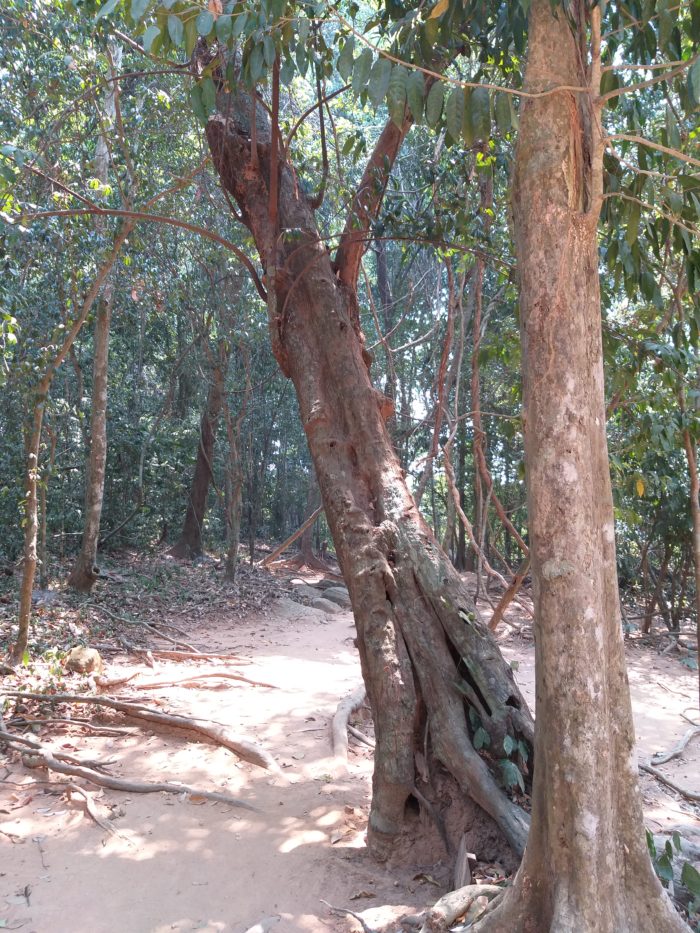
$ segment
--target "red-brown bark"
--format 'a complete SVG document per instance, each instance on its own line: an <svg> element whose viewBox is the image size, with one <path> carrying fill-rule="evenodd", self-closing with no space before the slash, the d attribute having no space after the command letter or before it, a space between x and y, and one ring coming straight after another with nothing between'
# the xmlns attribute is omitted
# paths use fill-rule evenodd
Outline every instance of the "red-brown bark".
<svg viewBox="0 0 700 933"><path fill-rule="evenodd" d="M318 233L313 209L296 183L292 166L284 161L279 166L279 236L269 224L270 133L262 107L256 111L257 160L251 160L250 122L245 95L240 92L232 102L230 118L217 114L208 122L207 135L213 159L226 190L234 197L253 236L267 277L269 323L275 356L294 384L337 555L352 599L363 673L374 715L377 743L368 839L377 857L386 857L402 828L407 800L416 786L427 796L436 773L445 768L462 791L491 815L516 851L522 851L527 832L527 817L503 792L488 767L472 746L465 704L473 706L491 737L491 747L497 755L507 732L529 742L533 724L510 671L485 625L476 617L470 596L415 507L384 423L393 406L371 383L359 320L355 280L349 270L359 268L358 241L351 226L334 265ZM417 771L416 762L428 749L428 767Z"/></svg>

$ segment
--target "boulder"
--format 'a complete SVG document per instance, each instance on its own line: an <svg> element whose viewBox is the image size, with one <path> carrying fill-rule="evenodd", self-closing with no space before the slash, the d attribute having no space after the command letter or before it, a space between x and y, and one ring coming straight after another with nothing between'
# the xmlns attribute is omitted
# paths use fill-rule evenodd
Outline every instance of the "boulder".
<svg viewBox="0 0 700 933"><path fill-rule="evenodd" d="M336 586L336 587L327 588L323 590L323 598L332 601L342 608L347 609L351 609L351 603L348 591L345 587Z"/></svg>
<svg viewBox="0 0 700 933"><path fill-rule="evenodd" d="M100 654L96 649L83 646L78 646L71 649L67 654L64 661L66 669L73 672L82 673L101 673L104 668L103 660Z"/></svg>
<svg viewBox="0 0 700 933"><path fill-rule="evenodd" d="M318 596L311 601L311 607L322 611L330 615L341 612L341 607L335 603L322 597Z"/></svg>

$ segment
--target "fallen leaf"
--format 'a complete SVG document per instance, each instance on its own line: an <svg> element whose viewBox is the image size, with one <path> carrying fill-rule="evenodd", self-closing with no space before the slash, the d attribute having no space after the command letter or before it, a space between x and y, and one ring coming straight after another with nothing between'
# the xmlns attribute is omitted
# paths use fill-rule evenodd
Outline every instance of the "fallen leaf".
<svg viewBox="0 0 700 933"><path fill-rule="evenodd" d="M361 890L356 893L351 895L349 899L352 900L356 900L364 898L373 898L377 895L374 892L370 892L365 890Z"/></svg>
<svg viewBox="0 0 700 933"><path fill-rule="evenodd" d="M440 887L439 883L430 875L423 873L419 873L414 876L413 880L434 885L435 886Z"/></svg>

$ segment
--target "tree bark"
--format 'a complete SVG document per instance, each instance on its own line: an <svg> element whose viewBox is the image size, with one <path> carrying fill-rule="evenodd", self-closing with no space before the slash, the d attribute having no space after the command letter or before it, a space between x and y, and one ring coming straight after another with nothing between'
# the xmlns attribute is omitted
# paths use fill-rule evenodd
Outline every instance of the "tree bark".
<svg viewBox="0 0 700 933"><path fill-rule="evenodd" d="M520 305L524 384L524 423L529 525L535 606L537 709L532 824L525 855L514 882L499 905L474 926L480 932L652 933L687 930L656 878L646 847L638 786L633 724L622 637L616 570L612 495L607 454L596 231L600 199L602 145L597 98L600 78L598 48L600 7L591 10L593 42L590 73L586 66L586 2L572 3L575 31L561 9L554 13L550 0L532 0L525 88L529 93L590 83L591 95L562 91L526 101L522 109L513 190L515 240L521 290Z"/></svg>
<svg viewBox="0 0 700 933"><path fill-rule="evenodd" d="M228 345L222 343L219 349L219 359L212 368L212 379L208 392L206 404L201 421L197 454L184 522L180 537L171 550L172 555L181 558L195 558L203 553L202 531L212 473L212 466L216 433L224 399L224 386L228 364L229 352Z"/></svg>
<svg viewBox="0 0 700 933"><path fill-rule="evenodd" d="M114 295L114 284L110 275L105 282L102 296L98 302L94 328L93 375L91 410L90 443L86 468L85 519L81 549L68 579L69 586L80 592L89 592L98 576L97 554L104 489L107 454L107 409L109 344L112 308ZM108 142L105 133L112 125L115 119L119 81L109 83L105 103L105 124L97 142L95 157L95 176L104 184L108 183L110 158ZM112 76L121 69L121 46L110 42L111 58L110 72ZM99 233L104 234L105 220L99 217L95 225Z"/></svg>
<svg viewBox="0 0 700 933"><path fill-rule="evenodd" d="M115 236L112 246L84 299L79 313L68 330L63 342L32 391L32 419L26 447L26 469L25 482L26 494L24 506L24 554L23 573L20 588L20 600L17 637L10 653L10 663L17 664L22 660L27 650L31 610L31 600L37 564L38 504L37 488L41 437L44 413L50 388L56 371L68 354L120 252L130 230L129 225L122 225Z"/></svg>
<svg viewBox="0 0 700 933"><path fill-rule="evenodd" d="M368 842L377 858L387 858L403 827L406 804L415 787L430 797L437 777L447 771L461 791L489 813L516 851L522 852L529 822L525 814L503 791L485 761L474 749L465 706L470 705L491 737L490 751L502 758L506 733L529 742L533 725L524 700L488 629L476 615L468 592L415 506L384 423L393 408L387 398L372 386L359 318L356 288L359 246L366 238L360 228L368 209L365 201L360 222L349 224L334 265L317 230L313 209L297 185L292 166L284 160L273 171L279 171L279 200L273 224L269 210L271 134L264 108L256 109L256 146L250 138L250 100L240 90L208 121L207 136L215 165L253 235L266 274L271 345L282 370L293 381L338 559L351 596L363 673L373 712L377 739ZM383 133L369 162L375 175L399 151L395 133ZM427 767L415 768L427 749Z"/></svg>

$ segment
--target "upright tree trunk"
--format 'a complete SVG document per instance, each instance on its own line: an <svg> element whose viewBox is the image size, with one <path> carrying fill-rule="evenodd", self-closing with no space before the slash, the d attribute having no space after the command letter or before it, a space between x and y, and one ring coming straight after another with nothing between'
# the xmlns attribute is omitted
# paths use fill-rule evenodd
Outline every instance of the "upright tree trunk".
<svg viewBox="0 0 700 933"><path fill-rule="evenodd" d="M62 344L46 367L45 373L37 382L30 396L32 400L32 421L27 433L24 515L24 560L20 594L17 638L10 652L11 663L19 663L27 650L31 612L31 600L37 564L38 504L37 487L42 426L49 391L56 371L68 354L118 256L130 230L129 225L122 225L116 234L111 248L85 297L79 313L68 330Z"/></svg>
<svg viewBox="0 0 700 933"><path fill-rule="evenodd" d="M104 487L107 453L107 420L108 356L113 290L109 282L97 306L94 334L93 380L89 455L86 470L85 520L81 550L69 576L68 583L74 589L81 592L89 592L99 574L97 563L97 550L104 493Z"/></svg>
<svg viewBox="0 0 700 933"><path fill-rule="evenodd" d="M313 551L313 546L314 524L313 523L301 534L299 549L299 556L300 566L306 566L311 567L315 565L317 561ZM309 478L309 485L307 493L307 498L304 516L304 521L315 512L321 504L321 494L313 466L312 467Z"/></svg>
<svg viewBox="0 0 700 933"><path fill-rule="evenodd" d="M600 7L593 9L592 70L587 70L586 2L570 5L578 26L575 31L561 8L555 13L549 0L533 0L530 16L529 51L525 88L530 93L591 84L591 94L560 91L525 101L521 115L513 191L515 236L521 292L520 304L524 387L524 425L530 538L535 607L537 709L532 824L524 858L514 883L498 906L475 925L478 931L558 933L655 933L687 930L654 874L644 838L633 725L621 629L616 570L612 497L607 456L596 229L600 199L602 144L597 96L600 78L597 42Z"/></svg>
<svg viewBox="0 0 700 933"><path fill-rule="evenodd" d="M687 428L683 433L684 445L687 459L690 482L690 500L692 524L692 551L695 585L695 601L697 644L700 648L700 481L698 474L696 446ZM700 670L698 675L699 698L700 696Z"/></svg>
<svg viewBox="0 0 700 933"><path fill-rule="evenodd" d="M264 109L256 110L257 158L251 159L250 101L242 91L232 100L221 100L221 113L209 119L207 134L215 165L253 235L267 276L269 322L273 349L283 372L293 380L338 559L351 595L363 673L373 711L377 741L368 841L377 858L387 857L404 824L406 803L416 787L423 796L437 796L438 781L449 779L490 814L517 852L523 849L528 827L527 816L500 788L486 761L474 750L466 707L470 705L490 736L494 757L506 757L502 742L507 734L530 742L532 725L527 707L490 633L476 615L468 592L421 517L407 487L385 425L393 406L371 383L359 321L356 284L364 233L350 221L333 264L318 233L312 207L296 182L292 168L285 160L278 165L279 200L273 204L270 194L272 139ZM393 159L403 136L391 122L380 137L355 201L362 216L389 151ZM450 824L450 831L461 833L465 826Z"/></svg>
<svg viewBox="0 0 700 933"><path fill-rule="evenodd" d="M201 555L203 546L202 541L202 531L212 473L212 467L216 433L224 399L225 381L228 363L228 349L222 345L219 352L219 360L212 370L212 381L209 388L205 407L200 424L200 432L195 465L184 522L180 537L170 551L175 557L192 558Z"/></svg>
<svg viewBox="0 0 700 933"><path fill-rule="evenodd" d="M89 453L86 468L85 518L81 550L69 576L68 583L74 589L81 592L89 592L98 576L97 551L103 502L107 451L107 408L109 343L114 287L111 275L105 283L102 295L97 306L94 330L93 375ZM105 125L97 143L95 158L95 175L103 184L107 184L109 175L109 146L104 132L114 123L118 82L109 83L105 104ZM112 76L120 70L122 56L119 44L110 43ZM100 235L104 233L104 219L100 218L95 224Z"/></svg>

